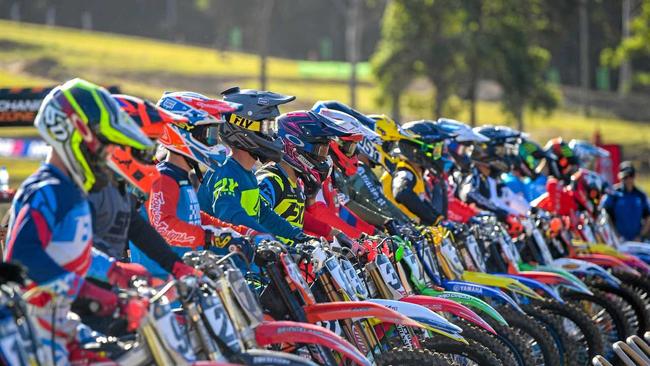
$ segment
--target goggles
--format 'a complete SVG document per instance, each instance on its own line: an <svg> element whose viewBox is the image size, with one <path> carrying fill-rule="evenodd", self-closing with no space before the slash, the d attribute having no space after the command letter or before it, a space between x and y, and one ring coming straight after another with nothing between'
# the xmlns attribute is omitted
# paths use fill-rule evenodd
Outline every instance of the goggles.
<svg viewBox="0 0 650 366"><path fill-rule="evenodd" d="M212 124L208 125L199 125L194 127L191 131L192 136L198 141L207 146L214 146L218 144L218 125Z"/></svg>

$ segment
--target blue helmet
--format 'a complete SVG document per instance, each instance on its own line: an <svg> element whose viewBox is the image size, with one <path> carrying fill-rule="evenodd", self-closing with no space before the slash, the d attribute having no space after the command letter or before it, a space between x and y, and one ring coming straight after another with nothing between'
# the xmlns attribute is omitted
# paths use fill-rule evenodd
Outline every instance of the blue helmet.
<svg viewBox="0 0 650 366"><path fill-rule="evenodd" d="M324 108L338 111L343 112L355 118L365 126L370 129L374 131L375 127L375 121L371 118L344 104L340 102L336 101L317 101L311 109L317 112Z"/></svg>

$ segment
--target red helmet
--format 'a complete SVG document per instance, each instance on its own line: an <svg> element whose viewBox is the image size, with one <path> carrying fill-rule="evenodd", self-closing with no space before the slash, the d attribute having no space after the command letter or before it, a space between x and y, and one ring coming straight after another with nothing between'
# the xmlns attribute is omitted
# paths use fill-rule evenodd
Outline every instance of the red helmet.
<svg viewBox="0 0 650 366"><path fill-rule="evenodd" d="M111 168L127 180L134 186L146 194L150 191L151 185L153 181L159 174L155 166L154 155L155 149L143 150L134 149L115 145L110 148L109 153L110 153L109 164ZM186 123L188 119L166 111L150 102L136 97L125 95L113 95L122 109L134 120L145 134L154 141L158 139L162 134L165 126L169 123Z"/></svg>
<svg viewBox="0 0 650 366"><path fill-rule="evenodd" d="M597 173L585 169L581 169L571 176L571 181L574 198L581 207L590 213L594 213L595 209L599 205L603 192L603 180Z"/></svg>

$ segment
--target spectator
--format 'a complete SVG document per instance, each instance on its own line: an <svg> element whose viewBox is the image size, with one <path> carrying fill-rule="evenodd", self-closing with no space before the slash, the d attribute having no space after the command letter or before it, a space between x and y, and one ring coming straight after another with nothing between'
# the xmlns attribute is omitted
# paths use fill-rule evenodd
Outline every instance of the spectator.
<svg viewBox="0 0 650 366"><path fill-rule="evenodd" d="M635 169L630 161L625 161L620 164L618 176L620 182L615 187L615 191L609 194L605 199L604 206L611 218L620 236L627 240L634 241L638 241L647 236L650 231L650 221L647 216L650 216L650 208L648 204L646 194L640 190L635 185Z"/></svg>

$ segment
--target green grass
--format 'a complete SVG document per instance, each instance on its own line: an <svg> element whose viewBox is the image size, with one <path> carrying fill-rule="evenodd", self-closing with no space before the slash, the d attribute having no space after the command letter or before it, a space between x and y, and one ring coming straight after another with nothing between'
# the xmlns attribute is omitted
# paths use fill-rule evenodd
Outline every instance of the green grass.
<svg viewBox="0 0 650 366"><path fill-rule="evenodd" d="M31 174L38 168L41 163L40 161L32 160L9 158L0 158L0 166L5 166L9 172L10 178L10 187L16 188Z"/></svg>

